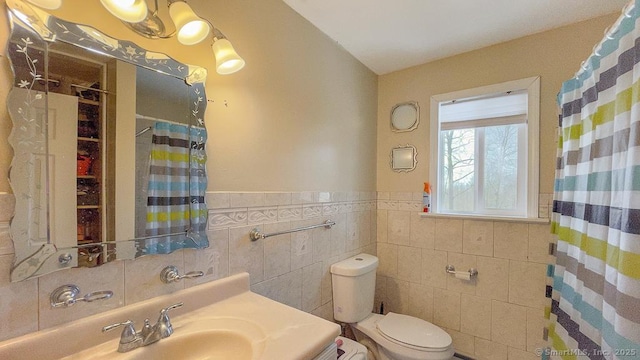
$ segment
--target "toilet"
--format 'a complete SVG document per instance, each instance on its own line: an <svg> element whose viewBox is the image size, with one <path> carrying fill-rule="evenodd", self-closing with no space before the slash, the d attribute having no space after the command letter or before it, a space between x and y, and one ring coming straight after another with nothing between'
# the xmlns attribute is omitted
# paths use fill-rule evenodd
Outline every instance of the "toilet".
<svg viewBox="0 0 640 360"><path fill-rule="evenodd" d="M369 360L449 360L453 358L454 352L451 336L440 328L426 321L410 316L390 312L385 315L372 313L374 298L376 274L378 263L378 258L368 254L360 254L331 265L334 315L335 320L349 324L357 340L369 350Z"/></svg>

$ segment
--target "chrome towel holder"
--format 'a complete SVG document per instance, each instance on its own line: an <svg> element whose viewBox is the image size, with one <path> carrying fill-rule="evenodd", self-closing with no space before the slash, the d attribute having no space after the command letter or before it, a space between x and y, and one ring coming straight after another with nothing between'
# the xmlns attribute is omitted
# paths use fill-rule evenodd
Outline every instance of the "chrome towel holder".
<svg viewBox="0 0 640 360"><path fill-rule="evenodd" d="M113 296L113 292L109 290L95 291L80 297L80 290L78 286L71 284L64 285L57 288L50 294L50 304L52 308L69 307L74 305L79 302L91 302L99 300L105 300L110 298Z"/></svg>
<svg viewBox="0 0 640 360"><path fill-rule="evenodd" d="M259 231L258 228L254 228L249 234L251 241L256 241L260 239L264 239L268 237L302 231L322 227L329 229L336 224L335 221L328 220L321 224L314 225L288 230L266 234Z"/></svg>

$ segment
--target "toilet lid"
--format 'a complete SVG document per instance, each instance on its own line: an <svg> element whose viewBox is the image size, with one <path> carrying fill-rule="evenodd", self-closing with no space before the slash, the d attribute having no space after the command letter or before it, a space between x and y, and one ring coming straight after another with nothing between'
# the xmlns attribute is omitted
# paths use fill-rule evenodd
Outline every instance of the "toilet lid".
<svg viewBox="0 0 640 360"><path fill-rule="evenodd" d="M380 332L390 338L399 342L418 347L434 349L443 349L449 347L452 342L450 335L440 328L426 321L410 316L390 312L377 322L377 327Z"/></svg>

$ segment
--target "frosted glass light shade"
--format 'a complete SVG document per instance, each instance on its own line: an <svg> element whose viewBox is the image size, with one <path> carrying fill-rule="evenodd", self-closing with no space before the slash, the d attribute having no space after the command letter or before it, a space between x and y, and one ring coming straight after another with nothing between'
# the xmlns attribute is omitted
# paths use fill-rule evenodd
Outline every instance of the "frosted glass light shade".
<svg viewBox="0 0 640 360"><path fill-rule="evenodd" d="M62 0L29 0L27 1L39 7L46 9L54 10L59 8L62 4Z"/></svg>
<svg viewBox="0 0 640 360"><path fill-rule="evenodd" d="M196 15L195 13L188 4L182 1L175 1L169 7L169 14L176 28L178 41L185 45L193 45L205 40L208 36L211 30L209 24L204 20Z"/></svg>
<svg viewBox="0 0 640 360"><path fill-rule="evenodd" d="M137 23L143 21L147 16L148 11L146 1L144 0L99 0L102 4L111 14L124 21L132 23Z"/></svg>
<svg viewBox="0 0 640 360"><path fill-rule="evenodd" d="M217 39L212 45L212 49L216 60L216 70L219 74L224 75L234 73L238 71L244 67L245 62L237 53L228 39Z"/></svg>

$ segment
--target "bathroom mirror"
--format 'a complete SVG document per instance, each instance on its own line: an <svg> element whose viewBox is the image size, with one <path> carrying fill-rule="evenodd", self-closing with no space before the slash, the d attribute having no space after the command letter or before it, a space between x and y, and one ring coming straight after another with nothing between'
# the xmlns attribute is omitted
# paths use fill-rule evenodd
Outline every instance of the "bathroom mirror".
<svg viewBox="0 0 640 360"><path fill-rule="evenodd" d="M390 162L392 170L398 172L407 172L412 171L416 168L417 164L417 149L412 145L406 144L408 145L394 147L391 151L390 156L391 160Z"/></svg>
<svg viewBox="0 0 640 360"><path fill-rule="evenodd" d="M390 116L391 128L393 132L404 132L411 131L417 128L419 123L419 109L418 102L413 101L396 104L396 105L392 107Z"/></svg>
<svg viewBox="0 0 640 360"><path fill-rule="evenodd" d="M207 185L204 116L207 101L204 89L205 69L180 63L164 54L147 51L131 42L112 38L91 27L64 21L20 0L6 0L11 30L7 51L15 81L6 101L13 126L9 140L14 152L9 175L9 181L16 200L10 231L15 250L15 260L11 270L11 281L19 281L74 266L96 266L110 261L133 258L144 255L170 253L181 248L203 248L209 246L206 234L207 208L203 198Z"/></svg>

